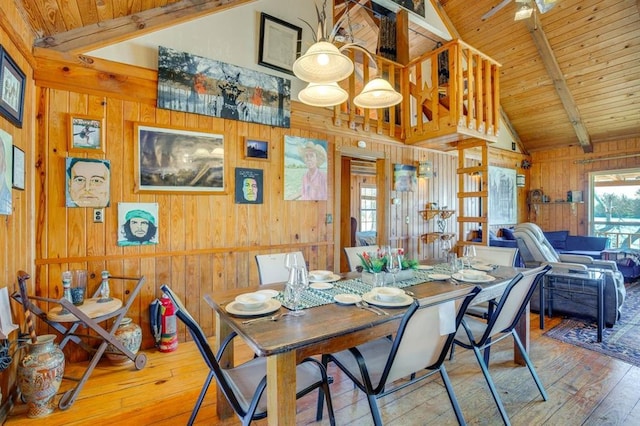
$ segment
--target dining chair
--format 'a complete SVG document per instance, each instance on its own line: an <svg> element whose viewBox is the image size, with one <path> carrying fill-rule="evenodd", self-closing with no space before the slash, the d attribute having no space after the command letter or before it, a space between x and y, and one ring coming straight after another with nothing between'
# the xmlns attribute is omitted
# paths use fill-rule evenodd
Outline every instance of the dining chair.
<svg viewBox="0 0 640 426"><path fill-rule="evenodd" d="M476 245L476 259L488 264L500 266L516 266L516 260L518 253L518 249L509 247L498 247L484 246ZM488 301L475 305L469 306L466 313L475 316L486 319L489 315L495 304L495 301Z"/></svg>
<svg viewBox="0 0 640 426"><path fill-rule="evenodd" d="M259 274L260 284L262 285L274 283L287 282L289 271L285 264L285 258L288 253L274 253L272 254L256 255L255 258L257 263ZM299 251L297 252L290 252L296 257L298 265L306 265L303 253Z"/></svg>
<svg viewBox="0 0 640 426"><path fill-rule="evenodd" d="M358 254L362 255L363 252L377 252L380 246L376 245L370 245L368 246L346 247L345 246L344 251L348 261L349 267L351 272L357 271L357 266L360 266L362 263L358 255Z"/></svg>
<svg viewBox="0 0 640 426"><path fill-rule="evenodd" d="M176 311L176 315L186 326L194 340L209 369L208 373L187 425L192 425L196 417L211 382L214 377L218 384L218 391L223 393L232 408L241 421L243 425L249 425L252 421L267 417L267 404L265 391L268 385L266 379L266 358L258 357L235 367L226 369L221 367L218 361L224 352L227 346L237 334L233 331L223 341L216 356L210 346L203 330L186 309L179 297L166 285L162 285L161 289L172 301ZM331 426L335 425L335 419L325 367L318 361L312 358L306 358L296 367L296 398L299 398L318 388L321 395L326 399L328 412ZM318 411L318 420L322 419L322 411Z"/></svg>
<svg viewBox="0 0 640 426"><path fill-rule="evenodd" d="M465 422L444 364L447 353L452 343L457 328L469 303L481 289L477 287L469 287L467 292L456 298L431 302L426 299L414 300L404 315L394 338L385 337L335 353L322 355L323 366L333 362L350 378L359 389L366 393L372 416L375 425L383 425L377 399L408 386L439 372L442 378L457 420L461 425ZM317 409L320 414L323 408L323 399L319 395ZM412 379L399 381L408 377Z"/></svg>
<svg viewBox="0 0 640 426"><path fill-rule="evenodd" d="M527 306L535 288L541 281L543 276L551 269L547 264L537 268L525 270L517 274L508 284L495 309L487 321L482 321L466 314L462 320L461 325L455 335L454 344L473 350L504 423L510 425L509 418L488 369L489 362L490 346L508 337L512 336L544 400L548 399L546 392L522 343L516 332L515 328L523 314L527 311Z"/></svg>

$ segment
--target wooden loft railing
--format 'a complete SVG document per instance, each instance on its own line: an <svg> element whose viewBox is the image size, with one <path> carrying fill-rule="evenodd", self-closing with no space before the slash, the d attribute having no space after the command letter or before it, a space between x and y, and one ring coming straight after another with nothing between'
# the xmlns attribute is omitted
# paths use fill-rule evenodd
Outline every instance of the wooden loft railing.
<svg viewBox="0 0 640 426"><path fill-rule="evenodd" d="M376 66L372 65L366 55L356 51L349 53L356 66L355 71L349 78L341 83L342 87L349 92L350 97L344 104L334 107L334 124L339 126L346 121L354 129L360 125L367 132L374 126L378 134L384 134L411 144L447 150L456 148L449 143L469 138L482 139L491 142L496 142L499 125L499 72L500 64L460 40L453 40L440 48L415 59L405 66L383 58L376 58ZM353 97L362 90L363 82L375 77L376 72L384 77L403 94L403 101L399 106L374 110L360 109L352 103Z"/></svg>

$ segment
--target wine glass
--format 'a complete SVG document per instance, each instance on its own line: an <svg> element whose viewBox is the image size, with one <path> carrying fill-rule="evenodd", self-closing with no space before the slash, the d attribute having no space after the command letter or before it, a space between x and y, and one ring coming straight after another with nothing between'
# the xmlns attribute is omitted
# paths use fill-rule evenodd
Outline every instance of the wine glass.
<svg viewBox="0 0 640 426"><path fill-rule="evenodd" d="M396 276L400 271L402 267L402 254L397 250L391 250L388 252L387 263L387 271L391 273L393 278L393 284L395 288L396 282Z"/></svg>
<svg viewBox="0 0 640 426"><path fill-rule="evenodd" d="M285 267L290 270L298 266L297 263L298 259L295 253L286 253L285 256Z"/></svg>
<svg viewBox="0 0 640 426"><path fill-rule="evenodd" d="M305 311L302 310L301 305L301 301L302 295L308 286L309 285L308 274L305 266L294 266L288 284L290 287L292 299L291 316L300 316L305 315Z"/></svg>
<svg viewBox="0 0 640 426"><path fill-rule="evenodd" d="M474 245L467 245L465 246L464 247L463 254L464 260L470 269L474 258L476 257L476 250Z"/></svg>
<svg viewBox="0 0 640 426"><path fill-rule="evenodd" d="M442 260L447 261L449 256L448 256L452 248L451 240L447 238L448 239L441 239L440 243L440 247L442 252Z"/></svg>

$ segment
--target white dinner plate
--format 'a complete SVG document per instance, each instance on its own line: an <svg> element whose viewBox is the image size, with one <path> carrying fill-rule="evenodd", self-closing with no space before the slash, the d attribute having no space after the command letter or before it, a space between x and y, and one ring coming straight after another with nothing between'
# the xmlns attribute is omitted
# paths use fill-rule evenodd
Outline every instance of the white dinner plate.
<svg viewBox="0 0 640 426"><path fill-rule="evenodd" d="M494 281L496 278L492 276L488 275L482 278L478 279L465 278L462 274L456 273L452 275L454 279L471 283L484 283Z"/></svg>
<svg viewBox="0 0 640 426"><path fill-rule="evenodd" d="M262 289L264 290L259 290L255 292L257 293L264 294L268 297L271 298L275 297L280 293L276 290L272 289Z"/></svg>
<svg viewBox="0 0 640 426"><path fill-rule="evenodd" d="M340 275L334 274L328 278L323 280L315 279L310 276L309 277L309 282L314 283L326 283L333 282L337 281L341 279Z"/></svg>
<svg viewBox="0 0 640 426"><path fill-rule="evenodd" d="M362 299L359 295L353 294L338 294L334 296L334 299L337 303L342 304L349 305L354 304L361 301Z"/></svg>
<svg viewBox="0 0 640 426"><path fill-rule="evenodd" d="M485 264L472 264L472 268L477 270L484 271L491 271L495 268L493 266Z"/></svg>
<svg viewBox="0 0 640 426"><path fill-rule="evenodd" d="M330 289L334 287L333 284L326 282L314 282L309 285L310 289L311 288L319 290L326 290Z"/></svg>
<svg viewBox="0 0 640 426"><path fill-rule="evenodd" d="M390 301L385 301L379 300L374 292L370 292L363 294L362 299L367 302L374 305L384 307L402 307L410 305L413 301L413 298L405 294L399 296L396 300Z"/></svg>
<svg viewBox="0 0 640 426"><path fill-rule="evenodd" d="M447 274L439 274L435 273L437 274L429 274L428 277L433 280L445 280L451 278L451 276Z"/></svg>
<svg viewBox="0 0 640 426"><path fill-rule="evenodd" d="M429 265L417 265L416 269L421 270L433 270L434 268L433 266Z"/></svg>
<svg viewBox="0 0 640 426"><path fill-rule="evenodd" d="M250 310L243 309L241 304L234 301L228 304L224 309L229 313L238 316L256 316L268 314L277 311L281 307L281 303L274 299L268 299L264 306L258 309Z"/></svg>

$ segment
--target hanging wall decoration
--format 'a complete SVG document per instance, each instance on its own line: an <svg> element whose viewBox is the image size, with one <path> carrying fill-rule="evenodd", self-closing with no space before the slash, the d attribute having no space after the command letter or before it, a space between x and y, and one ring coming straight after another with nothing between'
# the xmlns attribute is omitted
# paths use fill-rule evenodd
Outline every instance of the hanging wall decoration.
<svg viewBox="0 0 640 426"><path fill-rule="evenodd" d="M158 244L158 203L126 203L122 202L118 204L118 228L119 230L117 242L118 246L134 246Z"/></svg>
<svg viewBox="0 0 640 426"><path fill-rule="evenodd" d="M284 200L327 200L327 141L293 136L285 136L284 165Z"/></svg>
<svg viewBox="0 0 640 426"><path fill-rule="evenodd" d="M235 200L236 204L263 204L263 170L259 169L237 168L235 170Z"/></svg>
<svg viewBox="0 0 640 426"><path fill-rule="evenodd" d="M517 223L517 200L516 171L513 169L489 166L489 224L509 225Z"/></svg>
<svg viewBox="0 0 640 426"><path fill-rule="evenodd" d="M253 70L160 46L159 50L158 65L158 107L167 109L286 128L290 127L291 81Z"/></svg>

